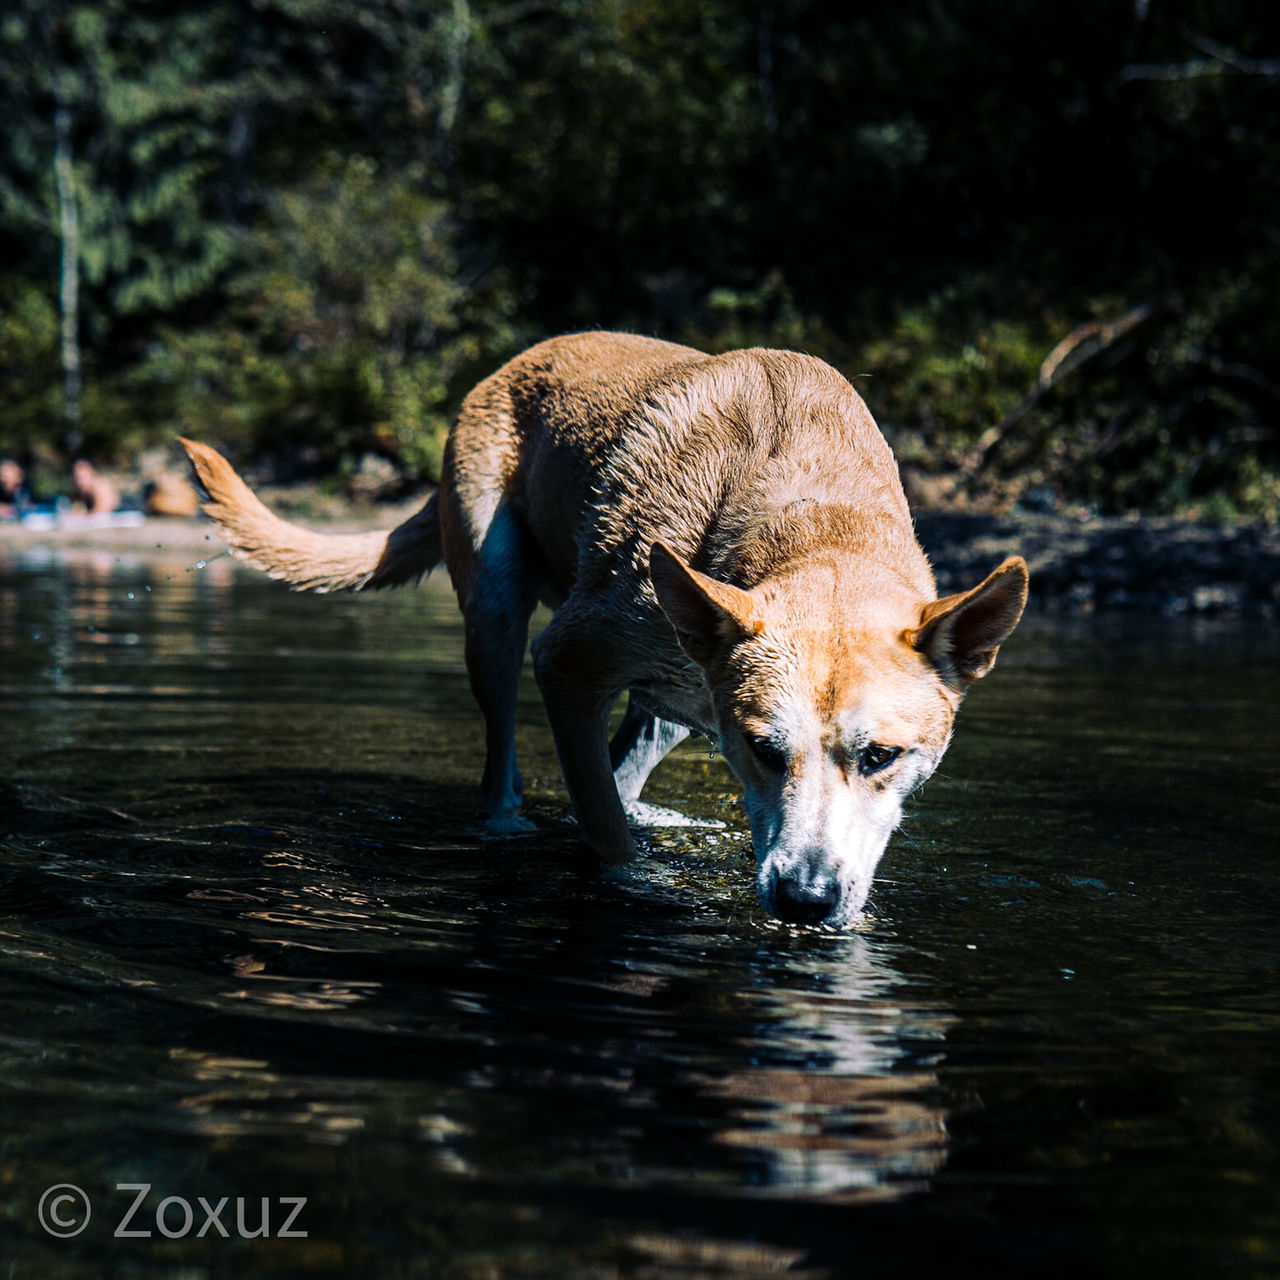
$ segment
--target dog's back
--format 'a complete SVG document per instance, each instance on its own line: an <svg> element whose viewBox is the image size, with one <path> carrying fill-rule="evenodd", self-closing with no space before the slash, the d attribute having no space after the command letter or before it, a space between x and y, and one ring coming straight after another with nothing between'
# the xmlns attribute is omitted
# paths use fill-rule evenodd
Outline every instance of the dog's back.
<svg viewBox="0 0 1280 1280"><path fill-rule="evenodd" d="M803 507L810 504L819 523L812 536L847 543L875 526L877 543L928 595L933 580L911 532L911 520L891 453L860 397L843 377L816 357L761 348L712 356L675 344L634 335L594 332L557 337L527 349L476 386L464 399L446 448L440 489L417 515L394 530L349 536L319 535L280 520L267 510L214 450L183 440L211 501L206 506L239 557L299 588L321 591L372 589L417 579L444 558L456 587L464 591L499 506L510 504L536 543L549 597L564 599L583 574L647 577L648 548L663 540L696 566L745 586L771 573L778 556L794 553L779 537L752 537L751 523L762 509L788 509L788 537L805 524Z"/></svg>
<svg viewBox="0 0 1280 1280"><path fill-rule="evenodd" d="M894 559L917 580L922 596L932 591L932 577L912 534L910 517L891 453L859 395L839 373L817 358L793 352L757 349L712 356L667 342L624 334L586 333L551 339L518 356L477 387L462 405L446 454L442 515L451 574L465 577L500 499L514 504L539 548L556 595L566 596L583 574L646 578L649 546L661 539L695 565L744 586L767 575L788 548L777 538L753 538L749 525L762 509L788 509L792 536L802 522L804 504L826 513L818 536L847 542L874 524L879 555L888 539ZM857 512L844 528L832 528L831 516L843 509Z"/></svg>

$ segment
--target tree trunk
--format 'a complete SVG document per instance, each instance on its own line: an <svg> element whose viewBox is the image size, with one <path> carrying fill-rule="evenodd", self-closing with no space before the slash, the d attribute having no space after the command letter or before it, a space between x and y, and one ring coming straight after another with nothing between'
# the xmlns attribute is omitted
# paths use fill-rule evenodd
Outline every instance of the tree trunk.
<svg viewBox="0 0 1280 1280"><path fill-rule="evenodd" d="M76 453L82 440L80 428L82 380L80 347L78 333L79 249L78 215L72 166L71 131L71 112L64 102L58 102L55 116L55 166L61 245L60 282L61 348L64 394L63 408L64 426L64 446L68 453Z"/></svg>
<svg viewBox="0 0 1280 1280"><path fill-rule="evenodd" d="M471 34L472 19L468 0L453 0L451 16L444 44L445 62L445 74L440 96L437 149L439 165L447 173L452 169L453 159L451 141L462 101L464 85L466 48Z"/></svg>

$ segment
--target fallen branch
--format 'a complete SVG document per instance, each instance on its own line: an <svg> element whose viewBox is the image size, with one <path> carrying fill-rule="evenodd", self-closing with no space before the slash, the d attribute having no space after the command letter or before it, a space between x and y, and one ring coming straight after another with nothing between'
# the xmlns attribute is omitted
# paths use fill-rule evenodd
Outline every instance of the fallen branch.
<svg viewBox="0 0 1280 1280"><path fill-rule="evenodd" d="M1270 78L1280 77L1280 59L1258 59L1246 57L1230 47L1195 33L1186 33L1189 41L1208 56L1179 63L1160 64L1146 63L1129 64L1120 70L1119 78L1122 84L1139 80L1172 81L1226 75L1232 73Z"/></svg>
<svg viewBox="0 0 1280 1280"><path fill-rule="evenodd" d="M1259 370L1242 362L1226 361L1215 354L1207 354L1201 351L1195 351L1194 358L1218 376L1247 382L1274 399L1280 400L1280 386Z"/></svg>
<svg viewBox="0 0 1280 1280"><path fill-rule="evenodd" d="M1077 326L1051 350L1041 365L1035 385L1001 420L985 430L961 461L961 471L968 473L980 471L1010 429L1020 421L1050 389L1083 364L1113 347L1160 309L1157 304L1141 303L1113 320L1086 322Z"/></svg>

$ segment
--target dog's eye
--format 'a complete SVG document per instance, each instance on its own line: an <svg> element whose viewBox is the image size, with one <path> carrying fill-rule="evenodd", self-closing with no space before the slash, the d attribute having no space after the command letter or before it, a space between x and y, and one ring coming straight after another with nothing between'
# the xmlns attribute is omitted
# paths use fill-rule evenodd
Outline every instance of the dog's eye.
<svg viewBox="0 0 1280 1280"><path fill-rule="evenodd" d="M884 769L901 755L901 748L883 746L878 744L870 744L862 750L859 756L859 769L864 776L871 775Z"/></svg>
<svg viewBox="0 0 1280 1280"><path fill-rule="evenodd" d="M772 771L781 772L786 767L786 755L782 748L769 738L749 734L745 737L752 752L761 764Z"/></svg>

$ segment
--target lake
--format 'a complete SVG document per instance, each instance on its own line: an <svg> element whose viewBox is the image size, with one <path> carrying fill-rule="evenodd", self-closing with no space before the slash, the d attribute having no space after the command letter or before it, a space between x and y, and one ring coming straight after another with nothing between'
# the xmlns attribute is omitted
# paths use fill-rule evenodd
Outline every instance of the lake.
<svg viewBox="0 0 1280 1280"><path fill-rule="evenodd" d="M0 547L0 1106L0 1277L560 1277L1276 1276L1280 1264L1280 632L1265 625L1138 616L1029 617L963 707L953 748L889 847L863 923L844 934L771 922L754 899L751 849L731 776L705 742L686 743L656 774L645 797L727 825L655 834L632 867L602 873L577 847L533 680L522 688L520 747L536 835L488 840L474 817L484 737L466 685L458 613L445 583L372 597L297 597L227 560Z"/></svg>

